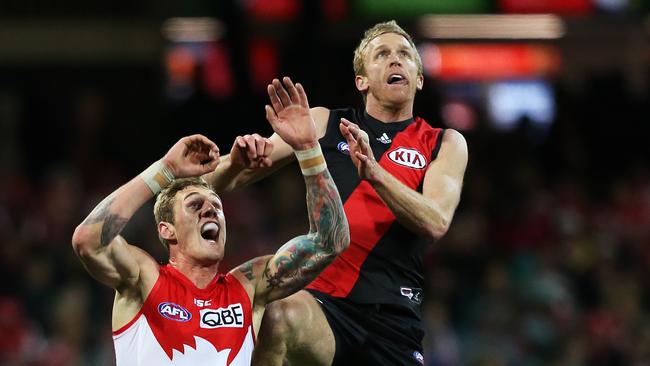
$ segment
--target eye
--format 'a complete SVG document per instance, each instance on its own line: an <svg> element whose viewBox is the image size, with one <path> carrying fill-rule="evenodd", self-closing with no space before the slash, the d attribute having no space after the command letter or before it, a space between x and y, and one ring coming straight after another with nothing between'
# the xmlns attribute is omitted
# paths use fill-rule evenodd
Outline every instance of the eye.
<svg viewBox="0 0 650 366"><path fill-rule="evenodd" d="M189 203L189 207L194 210L199 210L201 208L202 204L202 202L198 200L194 201L192 201Z"/></svg>

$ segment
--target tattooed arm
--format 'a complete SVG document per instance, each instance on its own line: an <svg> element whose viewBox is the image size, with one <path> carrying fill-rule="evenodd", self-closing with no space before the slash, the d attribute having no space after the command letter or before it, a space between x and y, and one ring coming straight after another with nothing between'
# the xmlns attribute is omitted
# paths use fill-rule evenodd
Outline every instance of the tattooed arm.
<svg viewBox="0 0 650 366"><path fill-rule="evenodd" d="M273 256L260 258L246 263L232 272L254 289L254 304L261 305L291 295L309 283L349 245L349 231L347 221L338 191L326 167L325 161L317 141L317 131L309 109L306 95L300 83L295 85L286 77L283 86L277 78L267 87L272 106L266 106L267 118L275 131L295 152L304 175L307 192L306 196L310 226L309 233L294 238L282 246Z"/></svg>
<svg viewBox="0 0 650 366"><path fill-rule="evenodd" d="M83 222L76 229L72 238L72 244L75 251L90 274L99 281L113 288L118 289L126 285L135 285L140 277L140 259L147 256L141 249L131 246L119 234L136 211L153 196L152 184L164 185L164 177L155 176L149 179L145 173L152 172L150 168L115 191L99 203ZM218 148L209 140L199 134L180 139L159 162L155 163L152 167L166 167L171 175L177 177L196 176L215 169L218 159Z"/></svg>
<svg viewBox="0 0 650 366"><path fill-rule="evenodd" d="M127 243L119 234L136 210L153 196L152 192L139 176L123 186L101 201L82 223L76 228L72 240L73 248L90 274L99 281L113 288L118 288L127 283L135 284L139 276L139 266Z"/></svg>
<svg viewBox="0 0 650 366"><path fill-rule="evenodd" d="M315 279L334 259L349 246L349 232L348 225L338 191L328 171L326 170L321 173L311 176L305 176L307 205L311 231L307 234L295 237L281 247L276 253L266 264L260 281L257 286L256 297L266 303L288 296L298 291Z"/></svg>

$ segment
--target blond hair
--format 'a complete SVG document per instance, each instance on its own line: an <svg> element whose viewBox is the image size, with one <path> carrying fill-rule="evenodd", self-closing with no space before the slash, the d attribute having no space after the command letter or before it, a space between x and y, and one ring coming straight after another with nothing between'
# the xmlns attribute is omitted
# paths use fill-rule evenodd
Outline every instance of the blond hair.
<svg viewBox="0 0 650 366"><path fill-rule="evenodd" d="M165 222L174 223L174 210L173 210L176 194L184 189L188 187L200 187L213 191L204 179L200 177L190 177L188 178L184 178L176 179L173 181L157 195L155 204L154 205L154 215L157 226L161 222ZM159 235L159 238L165 248L168 250L169 243Z"/></svg>
<svg viewBox="0 0 650 366"><path fill-rule="evenodd" d="M379 23L375 25L364 33L364 36L357 47L354 52L353 65L355 75L365 75L364 65L366 50L370 42L375 38L383 34L390 33L395 33L401 35L407 40L414 51L419 74L423 75L423 68L421 59L416 47L410 35L393 20L390 21Z"/></svg>

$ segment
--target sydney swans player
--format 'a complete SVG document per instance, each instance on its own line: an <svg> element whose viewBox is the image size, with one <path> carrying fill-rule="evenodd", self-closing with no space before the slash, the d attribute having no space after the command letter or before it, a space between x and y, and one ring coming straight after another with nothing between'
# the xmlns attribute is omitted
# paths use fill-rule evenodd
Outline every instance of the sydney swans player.
<svg viewBox="0 0 650 366"><path fill-rule="evenodd" d="M252 259L225 274L217 272L224 253L226 237L225 219L220 198L199 176L215 169L218 161L217 145L199 134L183 138L175 144L163 158L104 199L75 230L72 241L74 249L91 275L99 281L115 289L116 293L113 309L112 329L118 365L249 365L257 332L267 303L293 294L310 282L348 246L349 238L348 226L338 191L330 175L316 138L314 123L310 116L306 96L301 86L287 85L291 98L284 103L267 109L267 116L275 132L293 147L305 178L310 229L308 233L289 240L275 254ZM119 234L136 210L158 193L154 209L159 237L169 251L169 264L161 266L148 254L138 247L130 244ZM263 155L252 160L241 156L240 161L248 166L262 166L268 163ZM245 154L236 141L231 154ZM261 139L259 147L263 150L269 140Z"/></svg>

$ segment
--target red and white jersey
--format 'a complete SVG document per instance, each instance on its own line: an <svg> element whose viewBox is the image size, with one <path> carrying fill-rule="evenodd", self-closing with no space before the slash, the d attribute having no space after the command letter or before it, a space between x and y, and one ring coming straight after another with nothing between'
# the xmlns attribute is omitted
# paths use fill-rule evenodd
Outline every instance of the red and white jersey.
<svg viewBox="0 0 650 366"><path fill-rule="evenodd" d="M247 293L238 280L230 274L216 276L206 288L200 290L186 277L170 265L160 267L160 275L151 292L145 301L140 312L127 324L113 333L117 366L146 365L208 365L229 366L250 365L255 340L253 332L251 303Z"/></svg>

